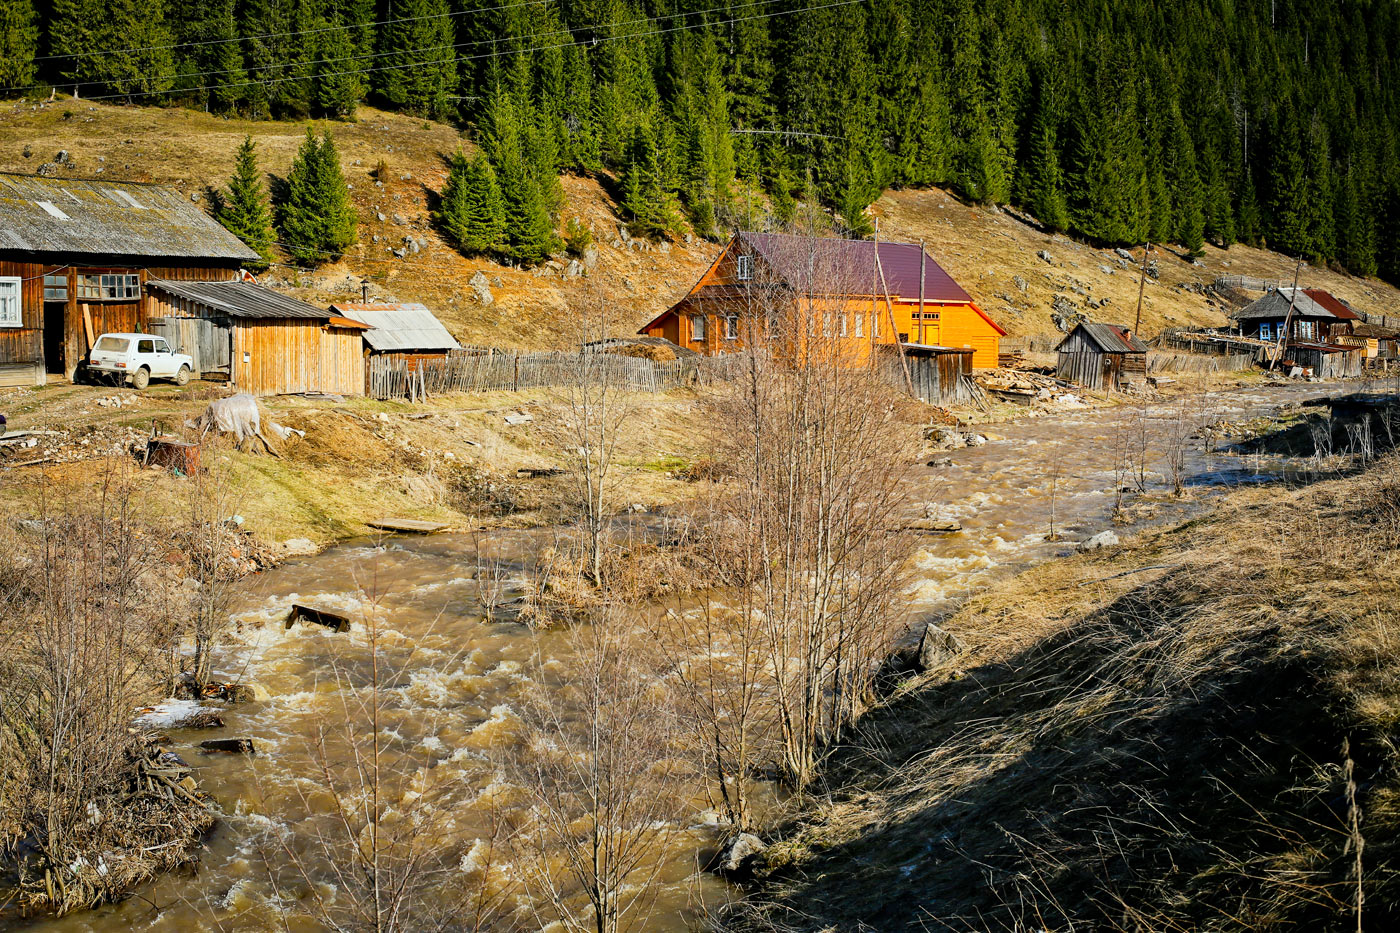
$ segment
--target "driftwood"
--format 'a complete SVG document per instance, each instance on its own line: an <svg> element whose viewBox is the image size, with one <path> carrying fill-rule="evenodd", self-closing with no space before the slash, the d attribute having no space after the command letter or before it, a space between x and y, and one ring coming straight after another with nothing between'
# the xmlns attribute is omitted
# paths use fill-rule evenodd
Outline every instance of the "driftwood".
<svg viewBox="0 0 1400 933"><path fill-rule="evenodd" d="M349 631L351 624L347 616L298 604L294 604L287 617L286 628L290 629L297 621L304 620L326 627L338 633L343 633Z"/></svg>
<svg viewBox="0 0 1400 933"><path fill-rule="evenodd" d="M209 752L221 752L239 754L256 755L256 750L253 741L247 738L235 738L231 739L217 739L205 740L199 744L202 749Z"/></svg>

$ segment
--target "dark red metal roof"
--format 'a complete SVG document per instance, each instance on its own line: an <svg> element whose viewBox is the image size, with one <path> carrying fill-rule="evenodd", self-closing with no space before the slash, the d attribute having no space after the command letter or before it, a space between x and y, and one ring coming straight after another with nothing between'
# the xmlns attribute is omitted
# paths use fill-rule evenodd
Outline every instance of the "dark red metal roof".
<svg viewBox="0 0 1400 933"><path fill-rule="evenodd" d="M778 273L796 286L806 277L809 266L817 266L816 276L842 283L839 290L857 294L870 294L875 280L875 245L874 241L831 238L813 238L787 234L743 232L739 236ZM893 298L916 301L920 295L920 270L922 249L918 244L880 242L878 249L885 285ZM931 256L924 257L924 300L935 303L971 303L971 297Z"/></svg>
<svg viewBox="0 0 1400 933"><path fill-rule="evenodd" d="M1359 320L1359 315L1352 311L1341 301L1325 290L1313 288L1308 288L1303 290L1305 294L1338 318L1344 320Z"/></svg>

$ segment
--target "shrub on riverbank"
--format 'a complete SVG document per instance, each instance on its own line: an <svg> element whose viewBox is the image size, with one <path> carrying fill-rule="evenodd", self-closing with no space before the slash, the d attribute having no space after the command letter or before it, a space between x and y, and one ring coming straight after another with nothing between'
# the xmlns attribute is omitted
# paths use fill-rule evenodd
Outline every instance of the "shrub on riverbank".
<svg viewBox="0 0 1400 933"><path fill-rule="evenodd" d="M1400 596L1400 461L1391 459L1369 472L1287 493L1276 489L1237 491L1213 515L1112 554L1077 557L1039 567L977 599L945 624L971 651L923 679L863 722L857 740L822 776L837 792L770 851L765 902L747 919L757 929L853 928L1007 931L1031 928L1115 930L1356 929L1358 903L1367 929L1388 929L1397 914L1396 842L1400 819L1400 758L1393 736L1400 716L1400 661L1395 650L1395 605Z"/></svg>
<svg viewBox="0 0 1400 933"><path fill-rule="evenodd" d="M170 540L140 525L120 484L114 479L95 502L65 502L0 540L0 898L26 911L47 910L60 913L114 899L158 872L184 862L212 818L191 789L165 779L175 773L130 725L135 710L166 691L177 675L177 645L187 600L164 581Z"/></svg>

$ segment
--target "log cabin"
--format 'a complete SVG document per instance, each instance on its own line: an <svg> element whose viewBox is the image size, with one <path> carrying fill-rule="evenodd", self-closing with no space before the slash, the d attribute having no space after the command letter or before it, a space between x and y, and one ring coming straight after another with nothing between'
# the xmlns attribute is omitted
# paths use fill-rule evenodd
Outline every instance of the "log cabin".
<svg viewBox="0 0 1400 933"><path fill-rule="evenodd" d="M641 328L639 334L661 338L708 356L742 350L754 342L775 337L771 322L779 317L797 321L783 341L786 345L819 335L840 348L840 357L855 365L868 361L874 346L903 344L971 350L974 368L996 368L1000 339L1005 333L919 244L813 237L741 231L734 234L698 281L678 302Z"/></svg>
<svg viewBox="0 0 1400 933"><path fill-rule="evenodd" d="M0 172L0 386L41 385L51 376L72 379L97 336L104 332L143 332L151 318L148 280L178 281L229 281L238 278L242 264L258 255L178 192L158 185L93 179L52 178Z"/></svg>

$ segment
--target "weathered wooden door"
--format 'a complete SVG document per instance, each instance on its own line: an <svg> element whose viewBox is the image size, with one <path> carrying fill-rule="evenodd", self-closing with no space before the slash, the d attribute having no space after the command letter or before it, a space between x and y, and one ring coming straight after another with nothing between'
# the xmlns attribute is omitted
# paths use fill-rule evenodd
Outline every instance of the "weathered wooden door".
<svg viewBox="0 0 1400 933"><path fill-rule="evenodd" d="M166 317L152 319L149 328L152 333L163 336L174 351L191 355L196 374L217 373L230 373L231 333L229 325L211 319Z"/></svg>

